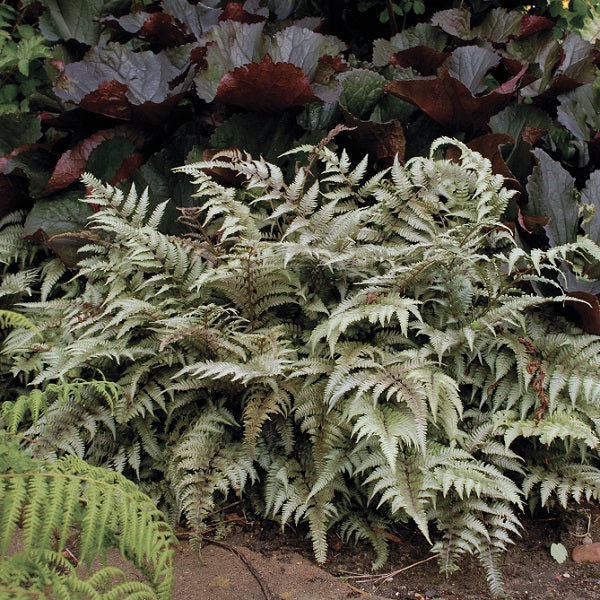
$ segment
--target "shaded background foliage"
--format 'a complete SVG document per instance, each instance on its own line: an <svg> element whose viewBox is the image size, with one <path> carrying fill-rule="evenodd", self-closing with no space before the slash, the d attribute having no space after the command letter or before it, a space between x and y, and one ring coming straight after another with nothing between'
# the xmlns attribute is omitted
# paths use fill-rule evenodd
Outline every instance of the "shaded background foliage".
<svg viewBox="0 0 600 600"><path fill-rule="evenodd" d="M595 166L600 162L598 69L598 14L589 2L539 2L525 8L523 2L421 2L275 0L235 2L172 0L96 0L82 3L71 0L23 0L18 11L5 2L0 6L3 54L0 95L0 217L16 209L30 209L25 232L30 240L48 244L70 267L76 263L77 234L92 210L77 201L83 190L78 178L85 170L110 183L148 185L155 200L172 199L166 229L178 231L176 207L194 204L190 183L170 169L181 164L209 157L215 150L234 147L287 164L277 156L294 144L319 141L338 123L354 128L335 140L358 158L367 150L373 167L387 166L397 152L402 160L426 153L433 138L452 134L492 160L495 167L519 193L505 215L522 247L540 247L573 240L584 232L599 241ZM599 290L596 266L586 273L595 282L581 282L571 271L566 274L568 291L585 295L589 302ZM596 311L584 321L591 331L600 332L600 320Z"/></svg>

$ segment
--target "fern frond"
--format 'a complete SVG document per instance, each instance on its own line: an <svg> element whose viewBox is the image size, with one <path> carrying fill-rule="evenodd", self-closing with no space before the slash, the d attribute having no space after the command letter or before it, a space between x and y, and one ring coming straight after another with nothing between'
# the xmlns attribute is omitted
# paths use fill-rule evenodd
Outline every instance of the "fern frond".
<svg viewBox="0 0 600 600"><path fill-rule="evenodd" d="M173 535L150 499L138 490L134 484L117 474L92 466L70 456L53 463L25 459L0 472L0 581L2 585L22 584L33 575L33 581L54 569L49 565L34 574L29 572L31 563L56 552L59 557L73 526L82 528L78 551L81 560L89 564L96 555L101 553L117 539L122 554L148 574L148 583L137 587L138 593L146 592L152 597L168 599L173 581L171 564ZM5 569L6 553L19 521L23 531L24 552L11 559L9 568ZM58 577L59 570L50 578L58 585L71 585L72 581L61 581ZM0 442L5 449L8 440L2 435ZM54 532L59 532L57 541Z"/></svg>
<svg viewBox="0 0 600 600"><path fill-rule="evenodd" d="M41 333L34 323L24 315L13 311L0 309L0 329L6 329L10 327L21 327L30 330L40 337L41 337Z"/></svg>

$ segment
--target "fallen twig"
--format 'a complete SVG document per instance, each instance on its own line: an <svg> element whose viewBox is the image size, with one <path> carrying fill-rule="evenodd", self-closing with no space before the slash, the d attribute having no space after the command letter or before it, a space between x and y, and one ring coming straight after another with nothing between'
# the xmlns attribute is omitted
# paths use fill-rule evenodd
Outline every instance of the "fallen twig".
<svg viewBox="0 0 600 600"><path fill-rule="evenodd" d="M369 593L362 589L354 586L350 584L347 582L342 582L343 584L352 590L352 591L361 595L369 595Z"/></svg>
<svg viewBox="0 0 600 600"><path fill-rule="evenodd" d="M362 574L346 571L340 571L340 573L344 574L346 578L355 580L358 583L371 583L377 586L376 589L379 589L384 583L393 579L396 575L437 558L440 554L438 553L427 558L416 562L407 566L391 572L383 574Z"/></svg>
<svg viewBox="0 0 600 600"><path fill-rule="evenodd" d="M208 538L204 538L203 541L223 548L235 554L245 565L258 583L266 600L284 600L278 595L274 594L246 556L237 548L226 543Z"/></svg>

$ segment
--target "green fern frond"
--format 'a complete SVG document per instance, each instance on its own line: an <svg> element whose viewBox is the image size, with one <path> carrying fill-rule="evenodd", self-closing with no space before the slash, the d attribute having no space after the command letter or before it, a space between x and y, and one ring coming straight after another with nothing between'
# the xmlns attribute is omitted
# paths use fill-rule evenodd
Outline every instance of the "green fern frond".
<svg viewBox="0 0 600 600"><path fill-rule="evenodd" d="M160 513L149 498L138 490L134 484L121 476L97 467L93 467L73 456L54 463L25 459L11 465L4 465L0 475L0 584L8 587L27 583L40 584L45 573L58 589L72 589L74 593L83 593L83 586L106 580L106 571L87 582L78 580L76 575L66 578L62 569L53 566L64 562L46 563L44 568L32 572L30 568L43 558L60 556L73 527L80 528L78 552L80 560L89 565L94 557L116 543L124 557L133 561L148 577L147 584L129 586L130 592L146 593L147 597L168 599L173 581L171 562L173 536ZM23 553L7 558L7 550L18 526L22 528ZM3 434L0 440L4 451L8 443ZM70 573L68 562L65 570Z"/></svg>
<svg viewBox="0 0 600 600"><path fill-rule="evenodd" d="M0 309L0 329L6 329L10 327L21 327L31 331L40 337L41 337L41 333L34 323L24 315L13 311Z"/></svg>

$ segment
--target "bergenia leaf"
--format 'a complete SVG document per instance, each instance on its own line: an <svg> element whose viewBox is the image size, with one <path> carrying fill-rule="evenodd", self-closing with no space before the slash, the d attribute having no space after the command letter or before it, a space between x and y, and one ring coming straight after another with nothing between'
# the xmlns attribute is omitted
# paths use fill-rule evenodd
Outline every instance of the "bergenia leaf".
<svg viewBox="0 0 600 600"><path fill-rule="evenodd" d="M520 29L517 35L514 35L516 39L528 37L542 31L552 30L555 24L553 21L545 17L530 14L522 15Z"/></svg>
<svg viewBox="0 0 600 600"><path fill-rule="evenodd" d="M77 262L77 250L84 242L69 235L77 233L84 229L88 218L93 212L92 208L80 199L82 195L82 191L71 191L48 199L38 200L29 213L25 222L23 234L24 238L28 240L46 243L61 259L67 266L74 267Z"/></svg>
<svg viewBox="0 0 600 600"><path fill-rule="evenodd" d="M101 175L88 167L88 160L93 151L109 140L118 139L123 143L128 140L133 148L140 147L144 141L144 137L138 132L129 126L121 126L108 130L99 131L83 140L67 151L60 157L46 187L45 194L49 194L66 187L79 179L83 172L90 171L97 176ZM126 156L119 156L109 152L104 161L106 167L112 164L114 168L110 169L115 172L107 179L112 178L117 172Z"/></svg>
<svg viewBox="0 0 600 600"><path fill-rule="evenodd" d="M275 160L292 145L294 137L294 117L291 113L287 112L279 115L236 114L219 126L209 140L212 148L223 149L235 147L251 154L256 158L263 156L267 160Z"/></svg>
<svg viewBox="0 0 600 600"><path fill-rule="evenodd" d="M427 46L417 46L415 47L400 51L396 53L389 59L389 63L394 66L413 69L422 75L433 75L441 65L450 57L450 53L441 52Z"/></svg>
<svg viewBox="0 0 600 600"><path fill-rule="evenodd" d="M384 89L387 83L386 79L377 73L366 69L355 69L340 75L340 80L342 84L342 92L339 101L341 107L347 111L360 119L368 119L373 110L384 94Z"/></svg>
<svg viewBox="0 0 600 600"><path fill-rule="evenodd" d="M561 53L559 44L554 38L551 31L543 31L535 35L524 38L525 39L512 40L507 44L506 49L509 57L514 59L523 64L537 64L543 76L522 90L522 94L530 96L535 96L543 92L551 81L553 77L555 67L560 59Z"/></svg>
<svg viewBox="0 0 600 600"><path fill-rule="evenodd" d="M187 30L199 40L216 25L222 12L219 8L219 0L204 0L194 5L187 0L162 0L161 5L163 12L176 18L179 22L185 26Z"/></svg>
<svg viewBox="0 0 600 600"><path fill-rule="evenodd" d="M203 39L206 50L204 61L207 66L196 74L194 81L198 96L207 102L214 101L221 78L228 72L252 62L259 62L264 55L263 23L250 24L240 23L233 21L224 21L212 29Z"/></svg>
<svg viewBox="0 0 600 600"><path fill-rule="evenodd" d="M512 37L518 34L521 30L522 14L515 10L509 11L503 8L493 8L487 15L482 23L478 26L473 28L472 33L475 37L480 38L496 43L505 43Z"/></svg>
<svg viewBox="0 0 600 600"><path fill-rule="evenodd" d="M426 24L422 23L395 35L389 40L379 39L375 40L373 50L373 64L378 67L384 66L388 64L393 55L399 52L418 47L427 47L435 51L440 52L445 49L447 41L447 35L442 32L439 28Z"/></svg>
<svg viewBox="0 0 600 600"><path fill-rule="evenodd" d="M557 119L563 125L578 139L587 141L591 139L592 135L592 131L596 131L600 130L600 90L589 84L587 84L558 97L560 103L557 109Z"/></svg>
<svg viewBox="0 0 600 600"><path fill-rule="evenodd" d="M52 172L57 158L48 150L42 146L34 144L22 146L6 156L0 159L0 172L7 175L13 173L17 175L25 177L28 181L29 195L35 199L43 195L48 180Z"/></svg>
<svg viewBox="0 0 600 600"><path fill-rule="evenodd" d="M32 199L28 197L26 186L21 178L14 178L0 173L0 219L17 210L29 209Z"/></svg>
<svg viewBox="0 0 600 600"><path fill-rule="evenodd" d="M118 18L111 16L101 19L101 22L111 27L137 37L158 41L162 47L172 47L192 42L197 39L176 19L172 15L162 12L147 13L143 12L134 12Z"/></svg>
<svg viewBox="0 0 600 600"><path fill-rule="evenodd" d="M269 15L269 10L265 8L261 8L257 7L257 12L248 12L248 3L236 2L228 2L225 7L222 14L219 17L219 21L230 20L245 23L255 23L265 21Z"/></svg>
<svg viewBox="0 0 600 600"><path fill-rule="evenodd" d="M546 215L549 219L544 228L547 237L552 247L576 241L579 218L579 212L576 200L575 180L558 162L554 160L540 148L532 150L537 162L528 180L527 187L529 198L527 207L529 212L538 215Z"/></svg>
<svg viewBox="0 0 600 600"><path fill-rule="evenodd" d="M190 85L187 80L172 88L171 83L181 75L181 69L175 65L164 50L156 54L150 51L135 52L119 44L111 43L105 47L95 48L86 54L82 61L66 65L64 72L58 79L54 89L57 96L63 100L78 104L84 109L120 119L131 119L132 107L145 105L149 113L170 99L182 93Z"/></svg>
<svg viewBox="0 0 600 600"><path fill-rule="evenodd" d="M221 102L261 111L280 110L318 100L333 101L339 95L334 65L325 63L323 59L330 55L336 56L345 48L345 44L335 37L327 36L296 26L288 27L278 32L272 37L265 36L263 32L264 23L249 24L225 21L211 31L205 38L207 44L203 67L196 76L195 82L198 95L207 102L216 99Z"/></svg>
<svg viewBox="0 0 600 600"><path fill-rule="evenodd" d="M448 70L449 74L460 81L470 90L474 96L486 90L485 77L489 71L500 63L500 58L496 53L486 48L475 46L464 46L456 49L444 65Z"/></svg>
<svg viewBox="0 0 600 600"><path fill-rule="evenodd" d="M274 62L288 62L301 69L311 82L314 78L320 57L324 55L336 56L346 49L346 44L334 36L328 36L297 26L290 26L278 32L266 41L265 50L271 57Z"/></svg>
<svg viewBox="0 0 600 600"><path fill-rule="evenodd" d="M600 245L600 169L592 172L584 188L581 193L581 204L590 208L592 213L591 218L585 219L582 226L585 232L595 243Z"/></svg>
<svg viewBox="0 0 600 600"><path fill-rule="evenodd" d="M557 74L561 74L582 83L591 83L594 79L597 72L597 68L595 62L594 48L591 43L583 39L578 35L574 33L570 33L564 40L561 46L562 54L562 58L557 69Z"/></svg>
<svg viewBox="0 0 600 600"><path fill-rule="evenodd" d="M40 117L36 114L30 114L20 112L12 113L0 114L0 156L4 156L16 148L35 143L41 136L41 122Z"/></svg>
<svg viewBox="0 0 600 600"><path fill-rule="evenodd" d="M384 168L390 166L397 155L399 161L404 162L406 145L406 140L402 124L398 119L384 123L362 120L347 112L343 112L346 124L353 128L348 134L352 146L360 153L368 153L371 159L378 168Z"/></svg>
<svg viewBox="0 0 600 600"><path fill-rule="evenodd" d="M497 133L504 133L510 135L516 140L520 140L527 127L533 127L545 130L549 130L552 125L552 119L546 112L532 105L520 104L511 104L489 119L489 126L492 132Z"/></svg>
<svg viewBox="0 0 600 600"><path fill-rule="evenodd" d="M433 119L448 128L475 133L481 129L488 121L491 116L496 113L508 103L513 96L526 69L525 67L511 79L499 87L484 95L475 97L464 84L450 74L446 68L441 67L436 77L424 77L401 81L391 81L386 88L388 92L400 98L416 105Z"/></svg>
<svg viewBox="0 0 600 600"><path fill-rule="evenodd" d="M225 74L220 80L215 99L226 104L234 105L261 112L271 112L284 110L296 106L300 106L310 102L316 102L320 100L311 89L308 78L302 70L293 64L282 62L273 62L267 53L261 62L248 64L237 68Z"/></svg>
<svg viewBox="0 0 600 600"><path fill-rule="evenodd" d="M469 10L464 8L454 8L436 12L431 19L432 24L439 27L447 33L463 40L470 40L476 36L471 30L471 14Z"/></svg>
<svg viewBox="0 0 600 600"><path fill-rule="evenodd" d="M107 14L118 8L128 6L130 2L115 0L87 0L83 2L76 0L45 0L42 5L46 8L40 19L40 29L45 38L51 41L64 40L74 40L92 46L96 45L100 40L102 28L97 19L103 14Z"/></svg>

